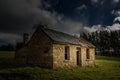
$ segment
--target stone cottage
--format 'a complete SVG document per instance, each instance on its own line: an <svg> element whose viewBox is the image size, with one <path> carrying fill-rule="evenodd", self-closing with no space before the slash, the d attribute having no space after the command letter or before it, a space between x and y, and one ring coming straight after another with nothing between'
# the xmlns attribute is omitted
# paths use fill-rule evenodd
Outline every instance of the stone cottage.
<svg viewBox="0 0 120 80"><path fill-rule="evenodd" d="M38 66L44 68L63 68L65 67L70 68L80 66L94 66L95 62L95 46L90 43L84 39L75 37L75 36L70 35L62 32L56 31L51 29L38 27L29 40L29 41L25 42L27 41L23 42L26 44L22 48L16 51L15 58L17 62L17 63L28 64L34 66ZM24 37L27 38L26 36ZM27 39L23 39L25 40Z"/></svg>

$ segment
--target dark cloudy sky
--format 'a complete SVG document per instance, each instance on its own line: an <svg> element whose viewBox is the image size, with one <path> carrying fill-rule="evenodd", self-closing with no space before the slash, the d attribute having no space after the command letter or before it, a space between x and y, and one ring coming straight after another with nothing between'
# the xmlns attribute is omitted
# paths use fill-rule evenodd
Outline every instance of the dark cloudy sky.
<svg viewBox="0 0 120 80"><path fill-rule="evenodd" d="M35 24L41 23L49 25L49 28L55 29L60 31L72 34L78 34L81 32L93 32L97 30L119 30L120 28L120 0L0 0L0 42L2 43L7 42L14 43L22 40L22 34L25 32L32 33L33 31L33 29L32 29Z"/></svg>

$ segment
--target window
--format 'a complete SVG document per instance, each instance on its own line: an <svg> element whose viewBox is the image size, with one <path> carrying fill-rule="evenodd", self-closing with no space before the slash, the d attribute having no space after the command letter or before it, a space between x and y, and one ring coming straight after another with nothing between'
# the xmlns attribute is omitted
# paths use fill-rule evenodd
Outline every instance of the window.
<svg viewBox="0 0 120 80"><path fill-rule="evenodd" d="M86 59L90 59L90 55L89 50L88 48L86 51Z"/></svg>
<svg viewBox="0 0 120 80"><path fill-rule="evenodd" d="M69 60L70 59L69 50L69 46L65 46L65 60Z"/></svg>

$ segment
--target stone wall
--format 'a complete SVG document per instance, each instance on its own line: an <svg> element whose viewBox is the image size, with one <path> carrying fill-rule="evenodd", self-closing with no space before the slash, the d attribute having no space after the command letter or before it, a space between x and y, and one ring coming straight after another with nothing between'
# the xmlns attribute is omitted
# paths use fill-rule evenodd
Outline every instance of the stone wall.
<svg viewBox="0 0 120 80"><path fill-rule="evenodd" d="M53 68L62 68L67 67L68 68L75 67L80 66L78 67L84 66L82 67L87 66L94 66L95 61L94 63L95 60L94 55L94 48L90 48L90 58L88 61L86 58L86 47L84 47L73 45L67 45L53 44ZM70 48L70 60L65 60L65 54L64 56L65 52L65 46L69 46ZM80 56L80 63L82 64L78 65L77 64L77 59L76 50L77 52L76 48L80 48L81 49Z"/></svg>
<svg viewBox="0 0 120 80"><path fill-rule="evenodd" d="M82 47L77 45L64 44L56 43L52 43L52 40L41 30L37 29L35 33L33 35L28 43L21 49L17 51L16 50L15 58L17 63L29 64L33 66L39 66L45 68L62 68L66 67L68 68L80 66L94 66L95 62L95 53L94 48L89 48L90 52L90 58L88 61L86 58L86 49L87 49L86 47ZM69 46L70 52L70 58L69 60L65 60L65 46ZM76 51L77 53L77 48L80 48L81 52L80 53L80 63L78 66L77 61L77 56Z"/></svg>
<svg viewBox="0 0 120 80"><path fill-rule="evenodd" d="M83 50L85 50L81 52L84 52L82 58L82 64L83 68L85 66L94 66L95 64L95 52L94 48L89 48L90 59L87 59L86 56L86 51L87 47L86 49L85 46Z"/></svg>
<svg viewBox="0 0 120 80"><path fill-rule="evenodd" d="M51 68L53 67L53 63L52 50L52 43L50 38L46 35L45 34L43 31L39 30L37 30L33 35L30 40L25 46L26 47L24 47L16 52L16 57L15 59L20 63L29 64L33 66L35 65L46 68L47 66L47 68Z"/></svg>
<svg viewBox="0 0 120 80"><path fill-rule="evenodd" d="M63 45L57 44L53 44L53 68L61 68L66 67L70 68L71 67L75 67L76 65L76 46L74 45ZM69 46L70 50L70 60L65 60L65 54L64 56L65 50L65 46Z"/></svg>

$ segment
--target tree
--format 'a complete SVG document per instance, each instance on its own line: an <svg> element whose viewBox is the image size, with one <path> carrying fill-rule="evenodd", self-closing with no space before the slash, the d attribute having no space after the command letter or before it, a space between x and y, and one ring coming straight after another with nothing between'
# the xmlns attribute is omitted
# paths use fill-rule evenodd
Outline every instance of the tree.
<svg viewBox="0 0 120 80"><path fill-rule="evenodd" d="M98 31L91 33L84 33L80 36L84 38L96 46L96 51L99 51L99 55L108 56L120 56L120 30L116 30L118 31L109 31L111 32L105 31L99 31L98 33Z"/></svg>

